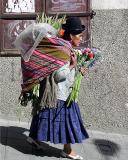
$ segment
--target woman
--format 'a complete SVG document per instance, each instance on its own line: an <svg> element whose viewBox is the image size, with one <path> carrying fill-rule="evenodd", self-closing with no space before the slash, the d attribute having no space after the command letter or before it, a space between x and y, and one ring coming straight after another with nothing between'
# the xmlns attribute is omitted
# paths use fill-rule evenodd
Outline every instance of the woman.
<svg viewBox="0 0 128 160"><path fill-rule="evenodd" d="M75 74L75 69L77 65L77 58L74 52L71 56L71 58L70 62L62 67L54 73L54 79L56 83L56 91L57 101L56 108L47 108L47 107L39 111L39 113L34 116L31 125L30 130L30 134L28 140L30 142L36 144L39 149L41 147L40 146L39 142L44 141L50 141L50 142L55 144L59 143L64 144L63 153L62 151L62 156L69 158L76 159L83 159L82 157L78 155L72 150L71 145L72 144L77 143L81 143L84 139L88 138L88 134L85 129L81 118L79 107L77 103L73 102L68 107L66 104L68 98L71 92L71 86L73 85ZM81 25L81 20L77 17L71 17L66 20L66 23L62 25L62 29L64 30L64 34L62 36L63 39L71 42L72 45L77 47L79 46L82 39L82 33L85 29L85 25ZM44 78L44 80L40 83L40 92L39 101L41 102L42 96L43 98L44 87L46 83ZM83 75L87 72L85 68L81 68L81 70L80 70Z"/></svg>

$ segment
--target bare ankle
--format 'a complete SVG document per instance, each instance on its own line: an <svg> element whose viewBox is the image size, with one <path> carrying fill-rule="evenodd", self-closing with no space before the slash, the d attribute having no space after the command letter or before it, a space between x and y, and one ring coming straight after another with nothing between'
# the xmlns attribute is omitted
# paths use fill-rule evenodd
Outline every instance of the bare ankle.
<svg viewBox="0 0 128 160"><path fill-rule="evenodd" d="M64 147L64 149L63 149L65 153L70 154L72 150L71 147L71 145L69 144L65 144Z"/></svg>

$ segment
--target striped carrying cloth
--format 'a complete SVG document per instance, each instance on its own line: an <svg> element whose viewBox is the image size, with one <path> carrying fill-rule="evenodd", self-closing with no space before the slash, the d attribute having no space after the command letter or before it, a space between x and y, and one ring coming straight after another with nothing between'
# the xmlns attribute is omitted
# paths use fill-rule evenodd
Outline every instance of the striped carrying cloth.
<svg viewBox="0 0 128 160"><path fill-rule="evenodd" d="M28 91L36 84L37 84L46 77L52 73L57 70L69 61L70 61L70 57L71 53L73 50L69 42L66 41L60 38L54 37L55 38L47 37L41 41L37 47L33 52L28 62L24 61L22 57L21 60L21 64L23 80L22 87L22 92L24 92Z"/></svg>

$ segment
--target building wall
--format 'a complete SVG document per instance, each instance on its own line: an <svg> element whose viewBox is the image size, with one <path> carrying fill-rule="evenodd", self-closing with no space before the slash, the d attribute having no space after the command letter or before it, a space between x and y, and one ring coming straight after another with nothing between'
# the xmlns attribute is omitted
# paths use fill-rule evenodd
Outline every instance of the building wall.
<svg viewBox="0 0 128 160"><path fill-rule="evenodd" d="M30 106L26 108L19 105L19 101L18 100L20 93L21 89L20 85L21 81L21 73L20 62L20 58L18 57L0 57L0 118L5 119L3 118L8 119L15 120L28 121L30 118L31 108Z"/></svg>
<svg viewBox="0 0 128 160"><path fill-rule="evenodd" d="M128 10L95 10L97 14L92 22L92 46L99 48L102 52L102 56L103 58L101 63L96 66L92 72L90 71L88 75L84 78L82 91L81 95L81 103L84 109L85 121L87 120L87 124L91 124L93 129L95 127L109 130L116 129L117 131L122 130L127 130L128 128L128 70L128 17ZM82 97L84 95L85 93L85 97Z"/></svg>
<svg viewBox="0 0 128 160"><path fill-rule="evenodd" d="M97 0L92 0L92 4L93 8L96 13L96 15L92 21L92 46L99 48L102 52L102 62L95 67L93 71L89 71L89 74L84 78L83 82L83 86L81 89L81 93L80 97L84 120L84 122L92 128L101 129L108 131L125 132L127 133L128 127L128 67L128 1L113 0L109 4L107 0L103 0L95 1Z"/></svg>
<svg viewBox="0 0 128 160"><path fill-rule="evenodd" d="M92 129L94 129L117 132L127 132L128 128L128 83L127 79L128 73L128 56L127 52L128 48L128 2L125 0L123 2L120 0L113 0L108 5L107 0L97 0L92 0L92 6L96 14L96 15L92 21L92 46L99 48L102 52L102 61L96 65L96 67L92 68L82 81L82 85L80 95L79 102L83 119L86 127ZM1 118L12 119L24 121L29 121L30 117L31 107L24 108L19 107L18 102L18 97L20 93L20 83L21 79L20 70L20 58L16 57L13 58L11 57L6 58L2 57L0 59L0 114Z"/></svg>

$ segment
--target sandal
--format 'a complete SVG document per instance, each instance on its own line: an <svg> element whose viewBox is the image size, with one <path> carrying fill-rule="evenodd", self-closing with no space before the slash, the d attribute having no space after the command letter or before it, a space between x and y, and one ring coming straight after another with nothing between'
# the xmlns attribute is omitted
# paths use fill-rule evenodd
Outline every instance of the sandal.
<svg viewBox="0 0 128 160"><path fill-rule="evenodd" d="M67 158L70 158L76 160L83 160L83 156L82 158L80 155L72 156L74 155L67 155Z"/></svg>
<svg viewBox="0 0 128 160"><path fill-rule="evenodd" d="M74 156L69 154L70 155L66 154L63 150L61 153L61 155L62 157L67 158L73 159L76 160L84 160L82 159L84 158L79 155Z"/></svg>

